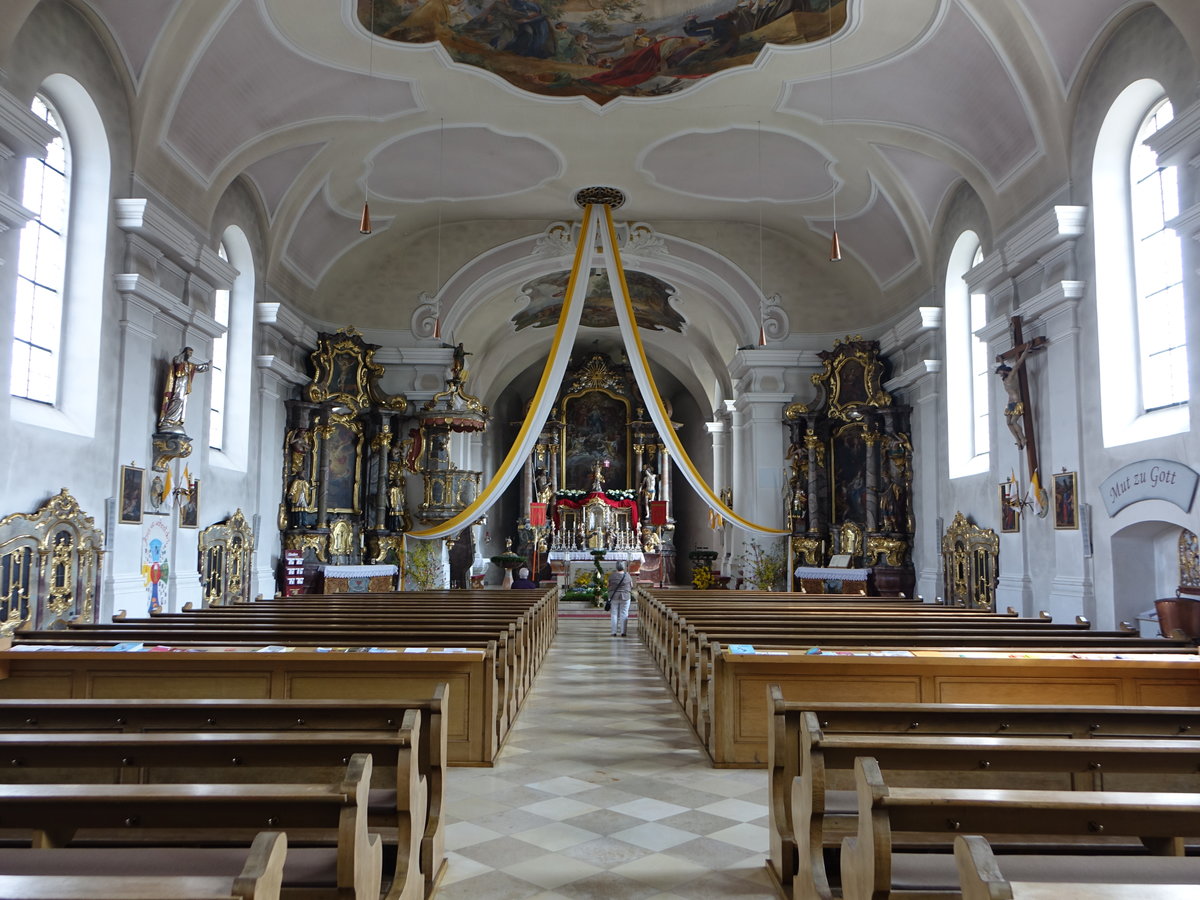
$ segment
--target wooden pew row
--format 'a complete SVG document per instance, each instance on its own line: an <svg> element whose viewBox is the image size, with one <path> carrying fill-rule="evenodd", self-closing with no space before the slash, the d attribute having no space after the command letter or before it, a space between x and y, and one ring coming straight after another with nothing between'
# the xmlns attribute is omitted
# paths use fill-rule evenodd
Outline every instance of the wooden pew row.
<svg viewBox="0 0 1200 900"><path fill-rule="evenodd" d="M1015 656L1108 654L1118 658L1136 654L1167 659L1196 659L1194 647L1187 641L1175 642L1124 636L1104 637L1094 633L1058 634L1047 632L1007 635L989 632L976 636L919 628L902 629L897 625L886 633L864 630L853 632L831 632L808 635L809 641L779 637L757 638L752 642L737 634L730 642L728 634L698 634L694 646L682 664L685 668L679 677L687 679L681 701L697 733L707 746L712 742L712 698L715 693L713 660L734 645L752 644L759 653L810 654L816 649L827 654L875 653L880 654L925 650L965 657L983 654Z"/></svg>
<svg viewBox="0 0 1200 900"><path fill-rule="evenodd" d="M283 642L312 644L311 636L316 635L320 645L356 643L363 629L405 639L408 645L457 645L458 640L497 640L501 656L511 657L514 712L529 689L553 636L537 619L518 614L498 613L467 615L451 611L419 615L389 611L340 611L292 610L260 611L246 605L231 612L226 608L200 613L174 613L155 616L149 619L121 619L111 625L71 624L70 633L106 640L119 629L137 629L151 640L169 642L163 629L178 629L181 635L188 629L206 629L216 635L233 635L247 632L250 639L272 642L271 630L308 631L307 635Z"/></svg>
<svg viewBox="0 0 1200 900"><path fill-rule="evenodd" d="M1141 841L1152 850L1176 846L1182 838L1200 834L1200 793L1006 790L891 786L886 782L875 759L861 756L855 763L858 822L857 834L842 841L841 865L844 900L887 900L900 897L959 896L959 881L953 853L896 853L892 836L920 834L949 842L961 833L1020 837L1033 833L1066 837L1082 843L1094 837L1127 837ZM1147 857L1073 853L1004 856L1004 864L1011 879L1021 881L1023 871L1037 872L1044 881L1113 883L1162 882L1200 886L1200 858L1159 854Z"/></svg>
<svg viewBox="0 0 1200 900"><path fill-rule="evenodd" d="M522 677L516 688L523 695L532 684L534 675L557 633L559 588L554 587L532 590L511 590L507 592L474 592L470 590L436 590L425 592L302 595L255 601L251 604L209 608L181 613L156 613L151 618L178 622L192 616L201 622L215 622L241 612L263 613L277 610L326 616L333 612L390 617L419 618L430 624L474 625L480 616L496 617L500 613L517 628L516 654L524 660L517 665ZM511 710L513 715L520 704L519 699ZM211 615L212 619L198 618Z"/></svg>
<svg viewBox="0 0 1200 900"><path fill-rule="evenodd" d="M778 684L785 699L794 703L837 703L850 702L922 704L941 703L1082 706L1200 706L1200 658L1193 649L1186 652L1145 654L1012 652L916 650L888 656L869 655L874 651L859 649L847 655L810 655L800 651L780 650L776 653L734 654L725 650L715 653L708 708L711 718L708 750L715 766L756 767L766 765L768 729L767 685Z"/></svg>
<svg viewBox="0 0 1200 900"><path fill-rule="evenodd" d="M361 625L354 628L289 627L285 625L257 627L164 626L153 623L148 625L95 626L59 631L33 631L17 633L14 647L94 646L102 647L137 644L216 651L223 648L251 652L266 647L299 649L329 655L342 652L361 653L385 650L407 658L421 655L440 647L482 652L493 667L490 690L494 693L496 717L488 740L498 748L506 738L533 678L526 671L536 665L523 650L510 632L487 630L474 634L451 628L417 631L403 627Z"/></svg>
<svg viewBox="0 0 1200 900"><path fill-rule="evenodd" d="M857 758L873 757L893 784L920 783L956 788L992 788L1187 791L1200 790L1200 741L1181 738L1084 740L1043 735L1009 736L886 734L826 734L821 730L813 711L802 713L800 774L790 782L790 823L799 846L794 888L795 898L830 900L835 895L825 868L825 851L857 828L853 792L839 786L853 787L851 775ZM772 809L772 851L787 861L788 847L777 845L777 838L788 823L775 823L776 807ZM773 875L779 868L772 862Z"/></svg>
<svg viewBox="0 0 1200 900"><path fill-rule="evenodd" d="M907 650L941 649L943 654L1095 654L1128 655L1134 653L1163 654L1165 659L1195 658L1194 648L1187 643L1172 644L1161 641L1144 641L1133 635L1102 635L1077 628L1049 631L1051 623L1024 619L1026 631L1007 635L1003 625L1014 621L1013 617L987 616L992 624L979 629L986 635L961 634L954 620L915 618L909 626L889 616L886 632L868 630L874 613L847 613L843 631L804 631L791 637L760 623L743 631L721 631L696 629L674 641L673 656L660 663L683 709L715 762L734 762L723 744L728 737L714 728L715 657L726 653L727 643L750 644L766 653L792 658L816 648L862 654L893 648L895 655L910 655ZM803 612L782 613L791 623L802 622ZM639 602L646 607L657 600L642 590ZM889 700L912 700L913 694L888 696ZM858 626L859 618L869 624ZM724 725L737 729L729 720Z"/></svg>
<svg viewBox="0 0 1200 900"><path fill-rule="evenodd" d="M1065 632L1048 628L1033 628L1027 631L1010 631L1003 629L971 631L947 626L891 624L886 631L878 630L869 622L863 622L858 629L830 631L799 630L794 634L761 634L713 629L689 633L683 656L675 664L676 695L697 733L707 745L711 740L711 699L713 692L713 658L733 645L751 645L759 652L814 652L814 648L830 653L868 650L878 652L903 652L913 649L939 649L945 652L1074 653L1134 653L1162 654L1193 653L1191 645L1125 636L1110 637L1087 632Z"/></svg>
<svg viewBox="0 0 1200 900"><path fill-rule="evenodd" d="M421 602L392 603L396 595L348 595L356 599L334 609L310 602L278 607L287 618L275 618L261 609L259 602L234 607L214 608L200 612L163 614L148 620L125 620L121 627L133 622L147 629L164 622L174 625L193 621L225 630L226 639L232 630L248 625L266 629L273 623L297 627L306 624L325 633L318 636L294 634L278 640L267 632L251 635L251 640L320 646L332 643L361 644L353 629L366 621L374 631L385 624L390 635L398 633L413 637L411 641L389 641L390 646L480 646L476 641L493 637L488 624L499 626L497 659L505 662L499 674L503 720L500 724L502 741L556 633L558 590L545 591L517 591L524 596L510 600L506 594L484 614L480 612L465 620L459 609L485 605L448 595L474 596L477 592L432 592ZM150 642L204 641L179 632L172 636L143 631ZM76 631L87 631L90 640L123 639L119 636L97 631L110 626L78 626ZM286 598L285 605L298 598ZM439 604L431 610L429 603Z"/></svg>
<svg viewBox="0 0 1200 900"><path fill-rule="evenodd" d="M371 757L375 774L389 773L390 790L382 790L373 782L368 795L368 830L392 846L394 865L384 878L390 898L420 898L427 895L421 863L423 838L427 827L427 789L418 772L419 714L408 709L402 727L394 732L268 732L46 733L0 733L0 757L10 761L0 782L15 784L245 784L251 786L283 780L288 783L320 783L356 754ZM146 841L162 840L154 834L147 834Z"/></svg>
<svg viewBox="0 0 1200 900"><path fill-rule="evenodd" d="M696 634L702 632L727 633L735 643L741 638L765 638L769 636L793 636L810 632L839 632L849 628L879 631L887 631L898 625L940 630L987 631L991 633L1079 633L1088 631L1087 623L1060 626L1038 619L1020 619L987 615L964 618L942 609L928 611L910 610L865 610L851 609L785 610L763 614L739 610L719 612L694 612L683 608L665 619L660 630L645 635L653 657L663 666L676 665L684 656L689 642L694 644Z"/></svg>
<svg viewBox="0 0 1200 900"><path fill-rule="evenodd" d="M1026 875L1024 881L1010 881L1004 874L1005 865L994 854L986 839L980 835L960 836L954 838L954 853L963 900L1190 900L1196 896L1197 888L1192 884L1176 884L1165 880L1176 877L1173 869L1179 864L1171 860L1161 865L1146 861L1139 863L1139 868L1164 879L1163 883L1136 883L1104 884L1080 881L1071 882L1036 880L1045 878L1047 873L1034 871Z"/></svg>
<svg viewBox="0 0 1200 900"><path fill-rule="evenodd" d="M255 838L241 868L230 875L215 874L227 867L225 852L207 853L200 851L203 874L178 874L181 867L178 855L147 849L62 851L52 854L40 849L26 851L0 848L0 896L10 900L205 900L279 900L287 851L286 835L279 832L262 832Z"/></svg>
<svg viewBox="0 0 1200 900"><path fill-rule="evenodd" d="M16 644L17 649L0 650L0 699L41 704L46 700L159 701L241 701L254 708L284 700L310 704L325 702L352 708L361 703L385 705L409 698L433 697L438 685L446 683L453 701L443 712L448 765L491 766L498 751L495 660L482 650L420 653L324 653L303 649L277 653L254 652L248 649L160 652L117 652L87 647L74 649ZM314 728L318 719L312 708L301 716L312 717ZM231 720L232 713L226 710L217 721ZM241 730L256 728L252 722Z"/></svg>
<svg viewBox="0 0 1200 900"><path fill-rule="evenodd" d="M382 845L379 837L368 832L367 808L372 766L370 755L355 755L334 784L290 783L248 784L59 784L0 785L0 820L7 829L22 829L32 836L32 846L46 854L46 867L58 872L55 854L83 831L131 836L139 846L153 846L155 832L167 835L172 842L182 833L194 834L198 842L215 837L223 841L235 830L256 830L266 823L285 832L315 829L336 833L336 847L292 848L283 866L285 895L293 888L307 897L353 897L357 900L379 900L381 883ZM212 865L207 853L197 858L186 849L171 848L172 867Z"/></svg>
<svg viewBox="0 0 1200 900"><path fill-rule="evenodd" d="M768 757L770 853L768 862L774 879L789 891L797 865L795 833L807 841L807 832L794 826L791 799L792 780L804 773L805 741L801 724L806 714L815 715L822 737L849 735L885 739L892 736L1029 736L1083 739L1133 739L1200 738L1200 709L1189 707L1111 707L1007 706L991 704L953 704L786 702L778 685L768 686L768 701L771 719L768 735ZM850 785L826 778L825 812L851 810L845 794L829 797L829 790Z"/></svg>
<svg viewBox="0 0 1200 900"><path fill-rule="evenodd" d="M719 613L755 614L774 618L795 611L843 615L849 611L897 613L911 611L933 614L945 614L948 608L923 604L913 601L850 600L836 597L817 600L792 600L778 598L796 595L776 595L774 600L747 600L727 592L724 598L707 598L693 599L691 591L686 597L672 597L669 605L650 591L640 588L638 592L640 622L639 627L653 657L660 661L665 654L660 648L667 647L673 634L679 631L678 620L686 611L707 610ZM982 611L967 611L967 619L993 615Z"/></svg>
<svg viewBox="0 0 1200 900"><path fill-rule="evenodd" d="M21 742L48 742L51 734L76 733L115 740L125 736L164 735L176 740L181 732L198 741L201 749L229 739L224 734L252 732L268 733L278 745L268 749L268 765L314 765L313 756L337 745L339 734L357 742L367 733L379 740L392 740L406 713L420 717L415 766L426 820L420 840L420 867L428 896L445 866L444 805L448 685L438 685L429 698L385 701L319 700L230 701L226 700L0 700L0 746L8 746L10 762ZM399 768L381 765L377 756L370 808L372 825L377 828L396 816L407 803L396 789L408 785ZM33 761L40 767L52 765L48 756ZM246 754L239 754L243 767L252 765ZM7 778L0 774L0 780L14 780L11 765ZM135 758L135 772L144 763ZM129 766L120 765L122 772L129 773ZM342 747L342 756L353 748Z"/></svg>

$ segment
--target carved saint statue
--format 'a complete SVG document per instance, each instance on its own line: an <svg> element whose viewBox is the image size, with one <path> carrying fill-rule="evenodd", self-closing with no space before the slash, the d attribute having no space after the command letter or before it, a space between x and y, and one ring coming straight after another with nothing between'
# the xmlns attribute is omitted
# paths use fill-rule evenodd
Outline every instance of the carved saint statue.
<svg viewBox="0 0 1200 900"><path fill-rule="evenodd" d="M642 468L639 492L639 505L641 514L647 522L650 518L650 503L656 499L658 477L653 468L647 465Z"/></svg>
<svg viewBox="0 0 1200 900"><path fill-rule="evenodd" d="M541 503L549 503L552 497L553 491L550 478L544 467L538 467L535 472L534 479L534 489L535 501Z"/></svg>
<svg viewBox="0 0 1200 900"><path fill-rule="evenodd" d="M197 363L191 360L192 348L186 347L174 357L169 365L157 424L159 432L185 433L183 429L187 397L190 393L193 379L196 374L208 371L212 367L210 362Z"/></svg>
<svg viewBox="0 0 1200 900"><path fill-rule="evenodd" d="M592 470L592 479L590 491L594 492L602 492L604 488L603 464L601 460L596 460L593 465Z"/></svg>
<svg viewBox="0 0 1200 900"><path fill-rule="evenodd" d="M351 554L353 543L353 529L350 523L344 519L340 519L332 526L331 537L331 554L335 557L345 557Z"/></svg>

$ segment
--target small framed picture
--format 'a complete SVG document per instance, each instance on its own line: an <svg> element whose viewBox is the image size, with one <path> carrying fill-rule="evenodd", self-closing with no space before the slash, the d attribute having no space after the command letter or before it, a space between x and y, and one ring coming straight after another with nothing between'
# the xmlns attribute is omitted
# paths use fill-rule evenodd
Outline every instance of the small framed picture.
<svg viewBox="0 0 1200 900"><path fill-rule="evenodd" d="M121 467L119 512L118 521L123 524L140 524L143 520L143 510L145 469L130 465Z"/></svg>
<svg viewBox="0 0 1200 900"><path fill-rule="evenodd" d="M1064 472L1053 475L1054 489L1054 528L1059 529L1079 529L1079 512L1077 496L1077 476L1075 472Z"/></svg>
<svg viewBox="0 0 1200 900"><path fill-rule="evenodd" d="M181 501L179 507L179 528L198 528L198 515L200 488L199 480L192 480L187 491L181 495Z"/></svg>
<svg viewBox="0 0 1200 900"><path fill-rule="evenodd" d="M1016 484L1012 481L999 484L999 494L1001 529L1001 533L1018 533L1020 529L1020 510Z"/></svg>

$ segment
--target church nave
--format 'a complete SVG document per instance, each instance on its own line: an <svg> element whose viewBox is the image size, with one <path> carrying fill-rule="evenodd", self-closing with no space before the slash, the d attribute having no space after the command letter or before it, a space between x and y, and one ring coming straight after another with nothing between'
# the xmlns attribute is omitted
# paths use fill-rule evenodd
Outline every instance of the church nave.
<svg viewBox="0 0 1200 900"><path fill-rule="evenodd" d="M636 624L626 639L611 639L605 618L562 617L559 633L494 769L452 768L447 784L447 846L449 861L437 898L616 900L730 898L772 900L776 897L764 863L768 844L765 770L713 770L636 634Z"/></svg>

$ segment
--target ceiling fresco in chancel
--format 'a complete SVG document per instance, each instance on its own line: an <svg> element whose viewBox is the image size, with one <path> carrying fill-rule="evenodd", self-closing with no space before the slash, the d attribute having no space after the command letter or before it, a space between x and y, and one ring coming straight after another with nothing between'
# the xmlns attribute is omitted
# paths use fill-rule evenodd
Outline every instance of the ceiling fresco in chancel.
<svg viewBox="0 0 1200 900"><path fill-rule="evenodd" d="M681 332L686 320L673 307L670 301L677 294L674 288L662 280L645 273L626 271L626 280L638 327L659 331L665 329ZM568 284L569 272L564 271L528 282L520 288L522 294L529 297L529 303L512 318L516 331L529 327L552 327L557 324ZM580 325L592 327L618 327L610 280L605 272L593 271L589 276Z"/></svg>
<svg viewBox="0 0 1200 900"><path fill-rule="evenodd" d="M621 96L660 96L675 93L716 72L753 64L767 45L797 45L826 39L845 25L846 0L634 0L357 0L360 22L379 36L404 43L424 44L439 41L454 61L488 70L526 91L553 97L584 96L601 105Z"/></svg>

